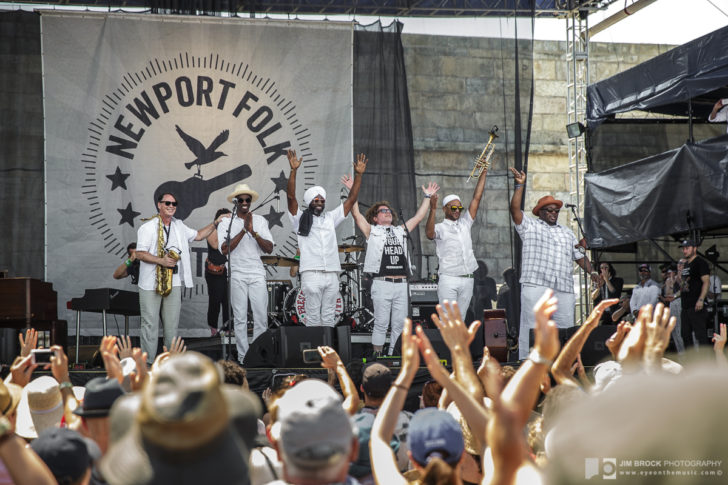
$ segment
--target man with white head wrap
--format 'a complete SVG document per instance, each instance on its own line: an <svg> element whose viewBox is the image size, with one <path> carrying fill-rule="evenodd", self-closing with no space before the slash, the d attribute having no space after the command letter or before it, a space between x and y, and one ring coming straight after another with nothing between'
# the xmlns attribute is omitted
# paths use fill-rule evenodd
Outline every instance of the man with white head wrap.
<svg viewBox="0 0 728 485"><path fill-rule="evenodd" d="M442 223L435 224L435 212L430 211L426 226L426 234L429 240L434 240L439 263L438 274L438 299L441 305L444 300L456 301L463 315L466 313L473 295L474 273L478 266L472 247L471 228L476 217L486 182L487 168L481 172L477 181L472 200L465 212L459 196L454 194L444 197L442 205L445 218Z"/></svg>
<svg viewBox="0 0 728 485"><path fill-rule="evenodd" d="M289 217L297 234L300 253L300 270L302 290L305 297L305 326L335 326L335 308L339 283L338 276L341 270L335 229L348 215L357 199L363 174L368 161L363 153L358 155L354 165L354 182L347 199L333 210L325 212L326 192L321 186L315 186L307 189L304 194L305 210L300 210L296 197L296 174L303 161L303 157L297 159L295 151L289 150L287 154L291 169L287 189L287 197Z"/></svg>

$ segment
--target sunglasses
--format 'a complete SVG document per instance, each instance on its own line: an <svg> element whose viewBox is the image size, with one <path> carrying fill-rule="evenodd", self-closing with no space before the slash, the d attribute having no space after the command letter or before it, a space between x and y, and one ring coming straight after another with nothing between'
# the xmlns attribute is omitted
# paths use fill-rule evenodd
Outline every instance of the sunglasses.
<svg viewBox="0 0 728 485"><path fill-rule="evenodd" d="M548 208L550 209L543 208L545 209L541 209L541 210L546 212L550 214L556 213L557 215L560 211L560 209Z"/></svg>
<svg viewBox="0 0 728 485"><path fill-rule="evenodd" d="M175 201L160 201L166 206L171 206L175 207L179 204Z"/></svg>
<svg viewBox="0 0 728 485"><path fill-rule="evenodd" d="M644 272L649 273L650 271L651 270L647 269L641 268L643 269L639 269L639 272Z"/></svg>
<svg viewBox="0 0 728 485"><path fill-rule="evenodd" d="M449 206L449 209L452 211L461 211L465 208L462 206L456 206L452 205L454 206Z"/></svg>
<svg viewBox="0 0 728 485"><path fill-rule="evenodd" d="M378 214L379 213L387 214L392 213L391 209L387 208L382 208L378 210Z"/></svg>
<svg viewBox="0 0 728 485"><path fill-rule="evenodd" d="M237 199L238 203L249 203L253 200L252 199L251 197L242 198L238 197Z"/></svg>

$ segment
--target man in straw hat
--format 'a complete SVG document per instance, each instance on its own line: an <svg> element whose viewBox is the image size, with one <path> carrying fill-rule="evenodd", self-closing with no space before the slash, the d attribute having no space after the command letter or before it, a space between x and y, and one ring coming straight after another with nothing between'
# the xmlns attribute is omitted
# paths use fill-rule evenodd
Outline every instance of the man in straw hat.
<svg viewBox="0 0 728 485"><path fill-rule="evenodd" d="M178 199L173 193L163 193L158 197L157 204L158 214L138 228L136 258L141 261L138 282L141 319L141 347L151 364L156 356L158 341L160 310L164 329L164 343L167 348L171 348L173 339L177 336L181 303L181 287L193 288L193 284L189 242L203 240L213 232L222 219L230 216L226 214L220 216L213 222L198 230L193 229L184 224L181 220L174 218L177 209ZM172 290L165 297L157 293L157 277L156 270L158 265L168 268L180 267L172 277ZM174 248L179 253L179 262L166 254L158 254L160 241L165 250Z"/></svg>
<svg viewBox="0 0 728 485"><path fill-rule="evenodd" d="M588 258L579 248L579 242L571 230L557 223L558 215L563 203L550 195L541 198L531 212L539 219L525 217L521 208L526 178L525 172L511 168L515 181L515 189L511 200L510 211L517 232L522 239L521 298L519 345L519 358L526 359L529 351L529 329L534 327L533 307L548 288L554 289L554 295L558 300L558 307L552 318L560 328L570 327L574 325L574 315L575 299L572 274L572 260L590 273L593 281L598 284L598 273L594 271Z"/></svg>
<svg viewBox="0 0 728 485"><path fill-rule="evenodd" d="M460 196L453 194L445 196L441 202L445 218L441 223L435 224L435 210L430 211L426 225L426 236L435 242L438 259L438 299L441 305L444 300L456 301L464 316L467 311L473 294L474 280L474 272L479 267L472 248L471 228L475 220L484 190L487 174L487 170L483 170L480 175L476 184L471 202L465 211ZM436 197L431 198L433 208L437 201Z"/></svg>
<svg viewBox="0 0 728 485"><path fill-rule="evenodd" d="M297 159L295 151L289 150L287 154L291 170L287 188L287 197L289 217L298 236L298 243L300 251L300 270L302 289L305 296L306 326L335 326L334 318L339 282L338 276L341 270L335 229L348 215L357 200L363 174L368 161L363 153L358 155L354 165L354 180L348 198L332 211L324 212L326 200L326 192L321 186L315 186L306 190L303 198L305 209L300 210L296 197L296 174L303 161L303 157Z"/></svg>
<svg viewBox="0 0 728 485"><path fill-rule="evenodd" d="M249 298L253 316L253 341L267 330L267 313L268 297L265 268L261 260L261 254L271 254L274 245L267 221L264 217L251 213L251 206L260 196L246 184L238 184L227 197L228 202L234 202L237 209L233 217L225 220L219 225L217 234L221 253L229 256L230 266L230 286L238 360L242 364L249 346L248 339L248 300Z"/></svg>

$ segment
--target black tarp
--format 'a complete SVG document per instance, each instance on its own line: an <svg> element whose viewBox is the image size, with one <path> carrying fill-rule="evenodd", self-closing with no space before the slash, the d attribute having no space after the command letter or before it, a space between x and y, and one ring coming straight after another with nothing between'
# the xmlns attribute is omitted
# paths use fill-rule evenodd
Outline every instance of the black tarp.
<svg viewBox="0 0 728 485"><path fill-rule="evenodd" d="M635 110L651 111L666 114L687 115L687 101L725 86L728 82L728 26L680 46L630 69L587 87L587 122L592 128L610 116ZM712 106L711 102L693 103L693 116L703 118L707 117Z"/></svg>
<svg viewBox="0 0 728 485"><path fill-rule="evenodd" d="M728 134L698 144L687 144L670 151L598 173L585 174L585 196L584 225L589 247L593 249L606 248L661 236L687 232L694 229L707 230L728 226Z"/></svg>

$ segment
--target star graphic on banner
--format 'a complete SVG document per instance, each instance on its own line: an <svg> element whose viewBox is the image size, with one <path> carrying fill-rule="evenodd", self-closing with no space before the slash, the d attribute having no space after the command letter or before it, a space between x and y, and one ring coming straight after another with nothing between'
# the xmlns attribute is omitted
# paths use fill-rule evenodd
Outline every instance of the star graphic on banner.
<svg viewBox="0 0 728 485"><path fill-rule="evenodd" d="M285 175L283 171L281 171L278 177L271 178L275 185L274 192L275 194L282 190L284 191L287 190L288 179Z"/></svg>
<svg viewBox="0 0 728 485"><path fill-rule="evenodd" d="M126 173L122 173L118 165L114 174L105 176L113 183L111 189L112 191L119 187L123 188L124 190L128 190L125 181L130 175Z"/></svg>
<svg viewBox="0 0 728 485"><path fill-rule="evenodd" d="M125 209L116 209L121 215L121 219L118 225L123 225L126 221L133 229L134 225L134 218L140 215L140 212L135 212L132 207L130 202Z"/></svg>
<svg viewBox="0 0 728 485"><path fill-rule="evenodd" d="M281 222L281 219L285 212L276 212L271 205L269 208L269 213L263 216L268 222L269 227L273 228L272 227L276 225L282 228L283 226Z"/></svg>

